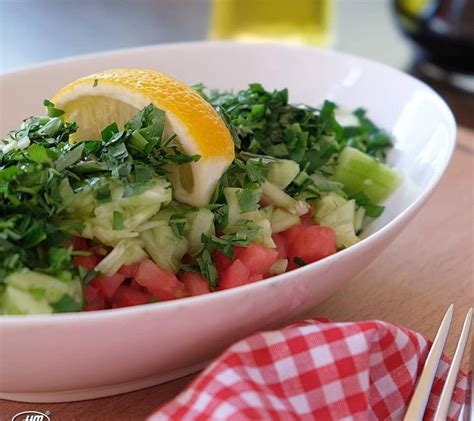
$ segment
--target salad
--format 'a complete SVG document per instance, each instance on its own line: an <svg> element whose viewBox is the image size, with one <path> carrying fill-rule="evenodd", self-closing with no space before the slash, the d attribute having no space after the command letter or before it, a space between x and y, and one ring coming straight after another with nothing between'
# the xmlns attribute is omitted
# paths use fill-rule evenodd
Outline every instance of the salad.
<svg viewBox="0 0 474 421"><path fill-rule="evenodd" d="M44 102L48 115L26 118L19 129L12 131L0 143L0 314L31 314L101 310L170 300L228 289L265 279L320 260L358 242L365 226L385 210L381 204L400 184L400 174L384 163L387 149L392 146L392 137L368 118L364 109L347 112L328 100L319 108L290 103L287 89L269 91L257 82L238 92L207 90L202 84L189 87L164 74L150 71L123 69L103 72L81 79ZM137 107L137 95L142 95L142 106Z"/></svg>

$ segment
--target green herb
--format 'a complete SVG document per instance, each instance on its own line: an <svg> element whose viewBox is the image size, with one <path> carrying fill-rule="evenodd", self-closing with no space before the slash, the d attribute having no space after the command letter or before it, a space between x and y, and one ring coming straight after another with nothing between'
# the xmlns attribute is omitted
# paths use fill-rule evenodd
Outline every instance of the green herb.
<svg viewBox="0 0 474 421"><path fill-rule="evenodd" d="M301 267L307 265L308 263L306 261L299 257L295 257L293 260L295 264L296 264Z"/></svg>
<svg viewBox="0 0 474 421"><path fill-rule="evenodd" d="M72 253L68 245L73 233L82 232L82 221L67 221L65 198L83 190L90 190L94 199L101 204L112 200L112 186L123 184L125 197L139 194L147 189L154 178L167 174L167 165L171 163L176 165L185 164L198 160L200 156L189 156L182 153L173 136L162 139L164 124L164 112L151 105L143 109L125 125L125 130L121 131L114 122L101 132L101 141L95 140L85 141L75 145L69 144L69 136L77 130L77 124L63 122L59 116L64 114L48 100L43 103L48 109L49 117L33 117L24 121L18 130L10 132L3 142L15 146L4 153L0 150L0 287L7 275L25 268L50 274L66 281L78 276L85 277L90 276L75 267L72 262ZM123 229L123 215L116 211L113 216L113 229L118 230ZM183 228L182 221L175 221L174 228L176 235L181 235ZM145 143L138 149L134 140L139 137Z"/></svg>
<svg viewBox="0 0 474 421"><path fill-rule="evenodd" d="M101 277L103 275L99 272L94 270L91 270L82 275L83 284L86 285L90 283L93 279L97 277Z"/></svg>
<svg viewBox="0 0 474 421"><path fill-rule="evenodd" d="M102 185L94 189L94 198L97 202L101 203L105 203L111 201L111 196L110 185L108 184L102 184Z"/></svg>
<svg viewBox="0 0 474 421"><path fill-rule="evenodd" d="M216 206L212 209L214 214L214 218L216 226L222 229L227 226L228 222L228 205L226 204L221 204Z"/></svg>
<svg viewBox="0 0 474 421"><path fill-rule="evenodd" d="M234 258L233 246L247 246L256 236L260 229L260 226L256 225L253 221L240 219L232 227L230 231L218 237L214 235L210 236L203 234L201 240L202 242L208 249L217 250L223 253L230 259Z"/></svg>
<svg viewBox="0 0 474 421"><path fill-rule="evenodd" d="M81 305L72 297L68 294L64 294L62 298L57 302L52 304L51 305L55 311L56 312L62 313L69 312L76 312L81 310Z"/></svg>
<svg viewBox="0 0 474 421"><path fill-rule="evenodd" d="M127 129L131 130L131 134L130 145L138 151L147 154L153 150L155 146L160 144L164 130L165 118L165 112L159 109L150 104L133 117L125 127Z"/></svg>
<svg viewBox="0 0 474 421"><path fill-rule="evenodd" d="M257 185L248 185L242 190L237 192L236 195L240 209L241 213L251 212L257 210L259 206L260 195L261 195Z"/></svg>
<svg viewBox="0 0 474 421"><path fill-rule="evenodd" d="M48 116L51 117L58 117L63 115L65 111L55 108L54 104L48 100L44 99L43 104L46 108L47 107Z"/></svg>
<svg viewBox="0 0 474 421"><path fill-rule="evenodd" d="M33 288L28 290L28 292L37 300L41 300L45 297L46 293L45 289L41 288Z"/></svg>
<svg viewBox="0 0 474 421"><path fill-rule="evenodd" d="M246 175L250 181L254 183L261 184L265 181L268 175L268 170L266 166L261 158L257 159L249 159L245 165Z"/></svg>
<svg viewBox="0 0 474 421"><path fill-rule="evenodd" d="M169 224L175 236L180 239L184 237L185 226L187 221L186 216L183 214L178 213L171 216L169 220Z"/></svg>
<svg viewBox="0 0 474 421"><path fill-rule="evenodd" d="M84 143L81 143L75 146L65 146L62 151L55 163L55 168L59 173L66 169L70 167L81 159L84 151Z"/></svg>
<svg viewBox="0 0 474 421"><path fill-rule="evenodd" d="M218 277L216 267L211 257L214 251L218 251L226 255L229 259L233 259L234 255L233 246L239 246L243 247L248 245L256 236L261 228L252 221L242 219L236 222L230 231L220 236L202 234L201 238L204 248L196 258L196 262L197 266L188 265L184 265L182 269L193 272L198 272L208 279L210 287L214 291L218 285Z"/></svg>
<svg viewBox="0 0 474 421"><path fill-rule="evenodd" d="M114 211L113 214L113 220L112 224L113 230L123 230L124 228L124 218L123 213L118 211Z"/></svg>
<svg viewBox="0 0 474 421"><path fill-rule="evenodd" d="M380 216L383 212L385 208L384 206L381 206L374 203L362 192L358 192L350 196L351 199L355 199L357 205L365 208L365 215L369 217L376 218Z"/></svg>
<svg viewBox="0 0 474 421"><path fill-rule="evenodd" d="M208 279L211 289L214 290L218 287L218 277L217 270L211 258L210 250L206 248L196 260L196 262L199 268L199 272Z"/></svg>
<svg viewBox="0 0 474 421"><path fill-rule="evenodd" d="M114 123L112 123L101 131L101 138L103 142L107 142L111 140L113 136L119 133L119 130L117 125L114 121Z"/></svg>
<svg viewBox="0 0 474 421"><path fill-rule="evenodd" d="M302 105L292 105L288 103L288 89L268 91L260 84L254 82L246 89L236 93L213 91L206 95L203 84L196 86L197 91L216 108L231 129L238 152L296 160L307 175L311 175L317 172L330 176L332 172L332 167L343 147L350 145L382 160L385 158L385 150L391 146L390 137L382 130L377 127L366 117L365 110L359 109L354 112L360 123L358 127L344 128L339 125L336 118L337 105L327 100L320 109ZM287 193L298 199L318 198L320 190L311 179L307 178L299 183L292 183L287 189ZM251 162L243 175L252 182L261 183L264 173L255 172ZM239 187L235 177L229 177L235 187ZM235 168L230 167L229 172L235 172ZM241 183L243 177L237 178Z"/></svg>
<svg viewBox="0 0 474 421"><path fill-rule="evenodd" d="M27 151L26 155L29 160L38 164L45 164L50 162L51 160L48 155L47 151L45 147L39 144L32 144L27 150Z"/></svg>

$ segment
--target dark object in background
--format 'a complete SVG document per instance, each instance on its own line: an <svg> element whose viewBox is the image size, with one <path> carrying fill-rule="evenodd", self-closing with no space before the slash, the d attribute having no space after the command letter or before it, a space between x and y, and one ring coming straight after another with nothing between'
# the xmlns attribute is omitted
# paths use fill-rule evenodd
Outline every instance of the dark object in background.
<svg viewBox="0 0 474 421"><path fill-rule="evenodd" d="M396 18L402 30L411 40L417 48L417 55L411 67L408 71L416 77L423 80L437 91L447 102L453 111L458 124L469 127L474 129L474 120L473 116L474 102L474 0L393 0Z"/></svg>
<svg viewBox="0 0 474 421"><path fill-rule="evenodd" d="M447 72L451 72L474 76L474 0L394 0L395 12L400 26L405 34L415 42L423 59Z"/></svg>

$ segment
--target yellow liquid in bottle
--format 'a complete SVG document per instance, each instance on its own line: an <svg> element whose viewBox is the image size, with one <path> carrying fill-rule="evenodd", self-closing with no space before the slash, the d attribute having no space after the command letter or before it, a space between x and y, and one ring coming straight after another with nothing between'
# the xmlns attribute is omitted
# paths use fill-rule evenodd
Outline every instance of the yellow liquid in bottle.
<svg viewBox="0 0 474 421"><path fill-rule="evenodd" d="M210 30L210 37L214 39L230 39L248 41L276 41L285 43L306 44L325 46L331 42L331 28L332 0L213 0L212 7L212 16Z"/></svg>

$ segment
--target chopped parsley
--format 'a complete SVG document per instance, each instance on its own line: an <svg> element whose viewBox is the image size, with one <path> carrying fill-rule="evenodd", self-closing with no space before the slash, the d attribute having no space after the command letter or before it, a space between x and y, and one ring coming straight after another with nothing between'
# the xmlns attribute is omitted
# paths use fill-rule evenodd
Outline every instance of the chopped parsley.
<svg viewBox="0 0 474 421"><path fill-rule="evenodd" d="M299 257L295 257L293 260L295 264L296 264L301 267L307 265L308 263L303 259Z"/></svg>
<svg viewBox="0 0 474 421"><path fill-rule="evenodd" d="M187 221L185 214L178 213L173 215L172 215L169 220L169 224L175 236L180 239L184 237L185 226Z"/></svg>
<svg viewBox="0 0 474 421"><path fill-rule="evenodd" d="M363 192L359 192L350 196L355 200L357 205L365 208L365 214L370 217L375 218L379 217L383 212L385 208L372 202Z"/></svg>
<svg viewBox="0 0 474 421"><path fill-rule="evenodd" d="M181 165L198 160L199 156L184 155L172 137L163 138L164 112L152 105L145 107L126 124L121 132L115 122L102 130L101 141L92 140L74 144L69 144L69 136L77 130L77 124L63 122L61 117L64 113L47 100L43 103L47 107L48 117L32 117L24 121L19 130L12 131L0 145L0 286L8 274L27 268L35 271L47 273L62 279L70 279L81 274L72 262L73 254L68 244L72 235L81 225L76 222L66 223L67 219L64 196L68 191L77 192L90 189L95 200L99 203L109 203L112 199L112 188L117 181L124 186L124 198L141 193L148 188L153 177L167 175L167 164ZM123 229L123 214L114 211L112 224L114 231ZM173 220L173 232L181 236L184 229L182 220Z"/></svg>
<svg viewBox="0 0 474 421"><path fill-rule="evenodd" d="M299 163L303 175L295 180L285 191L297 199L317 198L323 190L318 187L309 176L316 174L325 177L332 175L332 167L344 147L352 146L384 162L385 152L392 144L390 135L369 120L364 109L358 109L353 112L359 122L359 126L351 127L342 127L336 120L337 105L330 101L325 101L320 109L304 105L293 105L288 103L288 89L268 91L261 84L253 83L246 89L235 93L223 91L212 91L207 95L203 84L195 85L195 89L219 111L233 132L237 152L253 155L257 157L268 156L275 158L291 159ZM255 173L254 163L252 162L245 175L253 182L261 183L261 173L264 177L264 169Z"/></svg>

